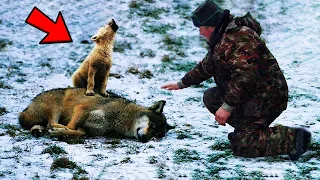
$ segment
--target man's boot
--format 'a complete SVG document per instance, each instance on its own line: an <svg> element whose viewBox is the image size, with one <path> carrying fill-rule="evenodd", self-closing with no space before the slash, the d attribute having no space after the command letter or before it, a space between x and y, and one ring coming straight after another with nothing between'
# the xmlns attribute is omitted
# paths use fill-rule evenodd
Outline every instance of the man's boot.
<svg viewBox="0 0 320 180"><path fill-rule="evenodd" d="M300 128L296 130L295 144L292 151L289 154L290 159L294 161L298 160L302 154L306 152L309 144L311 140L311 133L306 130L302 128Z"/></svg>

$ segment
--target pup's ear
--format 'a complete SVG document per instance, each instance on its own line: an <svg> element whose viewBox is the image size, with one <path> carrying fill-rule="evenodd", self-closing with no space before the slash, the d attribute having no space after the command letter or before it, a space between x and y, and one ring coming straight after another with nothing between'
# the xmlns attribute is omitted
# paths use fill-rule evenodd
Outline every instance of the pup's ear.
<svg viewBox="0 0 320 180"><path fill-rule="evenodd" d="M91 37L91 40L95 42L97 42L98 38L97 35L95 35Z"/></svg>
<svg viewBox="0 0 320 180"><path fill-rule="evenodd" d="M109 24L114 32L116 32L118 29L119 28L114 19L112 19L109 23Z"/></svg>
<svg viewBox="0 0 320 180"><path fill-rule="evenodd" d="M150 107L149 106L149 110L150 110L156 114L161 115L163 111L164 106L166 102L167 101L162 100L155 103L155 104Z"/></svg>

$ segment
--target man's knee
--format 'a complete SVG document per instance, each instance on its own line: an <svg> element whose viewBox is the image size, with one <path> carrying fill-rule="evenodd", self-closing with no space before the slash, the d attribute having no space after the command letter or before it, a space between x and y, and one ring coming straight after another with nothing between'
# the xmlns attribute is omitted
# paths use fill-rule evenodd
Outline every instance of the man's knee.
<svg viewBox="0 0 320 180"><path fill-rule="evenodd" d="M203 101L206 107L210 112L215 113L220 106L222 105L223 101L222 102L223 95L221 91L218 88L214 87L215 88L210 88L205 91L203 97Z"/></svg>

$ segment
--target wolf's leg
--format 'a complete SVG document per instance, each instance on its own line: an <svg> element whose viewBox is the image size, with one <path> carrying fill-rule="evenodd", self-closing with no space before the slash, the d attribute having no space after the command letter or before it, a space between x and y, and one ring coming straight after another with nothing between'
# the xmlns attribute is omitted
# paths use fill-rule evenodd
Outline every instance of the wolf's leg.
<svg viewBox="0 0 320 180"><path fill-rule="evenodd" d="M107 84L109 76L110 70L111 69L107 70L105 78L101 83L100 92L101 95L107 97L109 96L107 92L106 91Z"/></svg>
<svg viewBox="0 0 320 180"><path fill-rule="evenodd" d="M74 108L72 116L70 121L66 127L70 129L77 129L79 125L87 116L85 112L87 109L88 105L84 104L81 104L79 105Z"/></svg>
<svg viewBox="0 0 320 180"><path fill-rule="evenodd" d="M61 124L59 124L59 121L61 114L62 109L58 110L60 109L57 110L52 112L52 116L48 121L48 126L47 124L48 128L47 126L48 130L50 127L63 128L67 127Z"/></svg>
<svg viewBox="0 0 320 180"><path fill-rule="evenodd" d="M54 137L61 136L82 136L86 134L84 130L80 128L76 130L74 130L67 128L52 128L48 131L50 134L50 136L56 136Z"/></svg>
<svg viewBox="0 0 320 180"><path fill-rule="evenodd" d="M95 94L94 91L94 84L95 86L94 78L97 71L95 68L89 65L88 75L87 84L87 88L86 95L89 96L93 96Z"/></svg>
<svg viewBox="0 0 320 180"><path fill-rule="evenodd" d="M58 109L54 111L53 110L51 118L48 119L48 123L47 128L49 129L51 127L62 128L66 127L64 125L60 124L59 125L59 121L61 114L62 109L60 110Z"/></svg>

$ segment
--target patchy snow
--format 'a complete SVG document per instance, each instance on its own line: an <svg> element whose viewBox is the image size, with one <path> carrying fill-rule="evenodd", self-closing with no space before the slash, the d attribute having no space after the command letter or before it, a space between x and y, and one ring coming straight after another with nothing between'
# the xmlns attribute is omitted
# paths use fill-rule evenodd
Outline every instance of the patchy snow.
<svg viewBox="0 0 320 180"><path fill-rule="evenodd" d="M165 34L149 33L142 30L147 24L159 25L168 24L172 27L166 30L169 37L182 37L183 41L181 48L187 57L176 56L174 63L199 62L205 54L206 50L197 30L185 16L190 14L202 0L189 1L185 0L136 1L143 4L143 8L160 8L159 19L146 16L140 16L130 10L130 0L90 1L46 1L42 0L30 1L13 1L5 0L0 5L0 39L13 42L0 50L0 108L5 108L8 112L0 116L0 179L71 179L76 172L68 169L50 170L51 165L56 157L41 153L46 147L56 144L67 152L66 156L88 173L78 175L92 179L204 179L214 175L206 172L212 171L217 179L255 177L269 179L286 179L290 177L316 179L320 177L320 165L319 158L313 158L305 162L292 162L285 157L275 158L259 158L249 159L226 155L215 162L208 162L208 156L229 152L213 150L209 147L219 142L227 142L227 134L234 129L229 126L218 126L213 117L202 103L202 92L215 84L207 82L201 87L194 87L176 91L168 91L160 89L161 85L179 80L186 72L169 70L161 60L164 55L174 56L175 52L167 50L163 41ZM50 89L72 86L70 76L93 47L90 38L99 28L108 22L111 18L115 19L119 27L116 38L117 46L124 46L124 52L114 52L111 72L123 76L120 78L110 77L107 88L128 98L137 100L138 104L149 106L155 101L163 99L167 101L164 111L168 119L168 123L177 126L165 138L142 144L133 139L121 139L116 148L105 142L111 138L86 138L84 144L71 144L46 137L31 138L26 135L9 136L7 125L19 126L17 117L37 94ZM320 0L308 1L297 0L285 1L268 0L248 1L235 0L226 2L222 5L236 15L242 15L249 11L259 20L264 30L262 35L273 54L277 59L286 77L290 90L290 99L288 109L273 123L298 127L305 127L313 133L312 141L320 144L320 79L319 42L320 24ZM39 42L46 34L24 22L35 5L54 21L61 10L74 43L40 45ZM199 157L189 162L176 163L174 156L178 149L195 150ZM141 71L150 70L154 76L150 79L142 78L127 71L131 66ZM154 57L141 57L140 53L148 49L155 53ZM181 133L189 137L180 138ZM89 44L81 43L85 39ZM306 167L314 168L310 172ZM16 133L26 132L17 130ZM156 163L151 162L152 157Z"/></svg>

